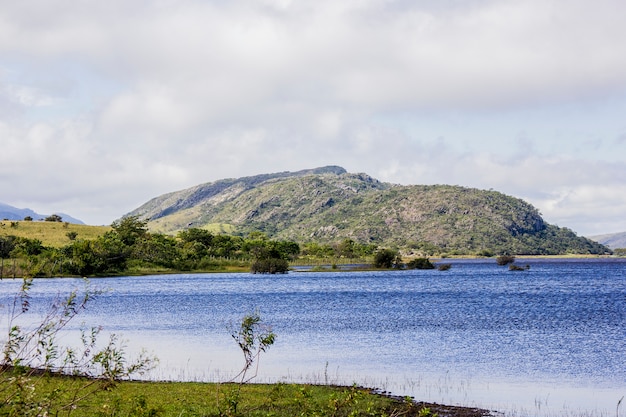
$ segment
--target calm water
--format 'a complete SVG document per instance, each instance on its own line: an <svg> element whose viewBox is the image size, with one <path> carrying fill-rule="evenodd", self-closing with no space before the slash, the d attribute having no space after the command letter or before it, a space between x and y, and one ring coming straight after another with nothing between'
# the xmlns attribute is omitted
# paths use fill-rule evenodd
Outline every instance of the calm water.
<svg viewBox="0 0 626 417"><path fill-rule="evenodd" d="M150 376L157 379L225 380L240 370L242 357L228 330L245 314L257 309L279 338L262 359L257 381L296 381L351 384L355 382L423 400L496 409L512 415L597 415L616 416L617 403L626 392L626 263L622 260L518 260L518 264L531 264L527 272L511 272L492 261L454 261L451 271L416 271L321 273L294 273L278 276L240 274L180 275L94 279L91 284L109 291L97 299L80 318L87 325L104 325L105 330L124 335L132 352L144 347L160 358L160 367ZM81 280L67 279L37 280L33 289L33 305L45 305L50 298L81 286ZM5 305L20 283L8 280L0 282L0 297ZM620 416L626 415L626 403L620 408Z"/></svg>

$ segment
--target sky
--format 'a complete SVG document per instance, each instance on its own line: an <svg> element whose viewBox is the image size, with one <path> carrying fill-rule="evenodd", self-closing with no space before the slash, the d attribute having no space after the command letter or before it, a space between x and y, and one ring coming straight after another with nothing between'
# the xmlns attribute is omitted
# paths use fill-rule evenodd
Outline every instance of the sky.
<svg viewBox="0 0 626 417"><path fill-rule="evenodd" d="M351 172L364 172L382 181L401 184L450 184L498 191L526 200L539 209L545 220L585 236L626 231L626 24L626 1L612 0L130 0L0 0L0 202L42 213L64 212L89 224L109 224L157 195L225 178L339 165Z"/></svg>

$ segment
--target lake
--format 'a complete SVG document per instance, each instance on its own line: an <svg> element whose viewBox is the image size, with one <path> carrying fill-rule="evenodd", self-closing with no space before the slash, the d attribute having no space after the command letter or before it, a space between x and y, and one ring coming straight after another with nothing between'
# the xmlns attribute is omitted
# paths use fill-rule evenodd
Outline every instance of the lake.
<svg viewBox="0 0 626 417"><path fill-rule="evenodd" d="M261 359L257 382L283 381L364 385L426 401L489 408L517 416L615 416L618 402L626 393L626 259L518 259L517 264L531 266L527 271L510 271L492 259L480 260L445 260L453 265L449 271L426 270L371 272L293 272L283 275L221 274L191 274L93 279L91 285L108 290L83 311L64 340L69 343L82 322L89 326L104 325L105 331L117 333L127 339L129 352L138 352L142 346L160 358L160 365L150 374L151 379L226 381L240 370L244 358L229 333L243 315L257 310L277 335L276 343ZM80 279L37 279L32 290L34 314L58 295L83 286ZM6 279L0 282L0 299L5 307L21 282ZM618 411L626 415L626 403Z"/></svg>

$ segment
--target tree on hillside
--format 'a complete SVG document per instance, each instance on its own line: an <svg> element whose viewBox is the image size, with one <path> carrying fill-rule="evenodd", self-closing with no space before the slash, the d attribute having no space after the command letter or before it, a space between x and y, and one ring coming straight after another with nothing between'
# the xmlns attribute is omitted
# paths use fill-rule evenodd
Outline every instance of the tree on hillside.
<svg viewBox="0 0 626 417"><path fill-rule="evenodd" d="M126 246L133 246L138 239L145 237L147 230L147 221L143 220L140 220L138 216L128 216L116 221L112 223L111 227L119 236L121 240Z"/></svg>
<svg viewBox="0 0 626 417"><path fill-rule="evenodd" d="M44 219L45 221L50 222L62 222L62 217L56 214L52 214Z"/></svg>

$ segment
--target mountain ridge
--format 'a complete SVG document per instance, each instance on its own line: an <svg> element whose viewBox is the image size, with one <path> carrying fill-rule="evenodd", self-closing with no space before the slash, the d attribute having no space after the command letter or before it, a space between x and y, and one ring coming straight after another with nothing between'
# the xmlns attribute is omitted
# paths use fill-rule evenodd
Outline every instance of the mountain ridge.
<svg viewBox="0 0 626 417"><path fill-rule="evenodd" d="M610 248L611 249L626 248L626 232L617 232L619 233L614 233L598 235L587 237L590 239L598 242Z"/></svg>
<svg viewBox="0 0 626 417"><path fill-rule="evenodd" d="M13 220L22 220L28 216L35 220L42 220L49 216L37 213L33 210L29 208L21 209L10 205L5 203L0 202L0 219ZM85 224L82 221L64 213L57 212L59 213L51 213L61 216L64 221L75 224Z"/></svg>
<svg viewBox="0 0 626 417"><path fill-rule="evenodd" d="M191 227L209 228L217 225L223 230L242 235L255 231L262 231L271 238L328 244L347 239L361 243L398 247L421 253L477 254L498 253L533 254L606 253L609 249L584 237L578 237L573 231L546 223L537 209L523 200L497 192L450 185L399 185L382 182L364 173L349 173L338 165L313 169L220 180L156 197L128 214L148 221L148 227L154 231L173 233Z"/></svg>

